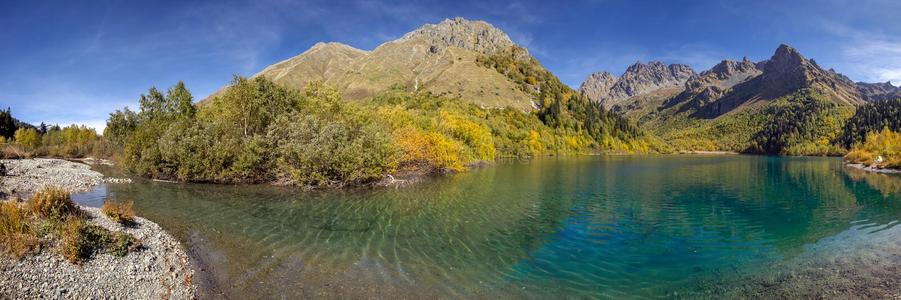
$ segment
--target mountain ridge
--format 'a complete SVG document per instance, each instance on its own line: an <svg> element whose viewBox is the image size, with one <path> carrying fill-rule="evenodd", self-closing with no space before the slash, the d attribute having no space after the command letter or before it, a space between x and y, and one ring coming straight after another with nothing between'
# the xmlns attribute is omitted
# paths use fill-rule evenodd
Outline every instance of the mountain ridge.
<svg viewBox="0 0 901 300"><path fill-rule="evenodd" d="M412 91L424 90L439 95L471 101L483 107L513 107L525 111L532 109L534 99L527 93L519 89L502 74L475 64L480 56L494 55L516 46L506 33L484 21L473 21L461 18L444 19L439 24L426 24L405 34L397 39L386 42L369 51L357 49L340 43L318 43L300 54L265 68L251 77L264 76L278 83L300 89L315 81L320 81L339 89L345 99L358 101L368 98L398 85ZM531 58L527 51L517 52L517 59Z"/></svg>

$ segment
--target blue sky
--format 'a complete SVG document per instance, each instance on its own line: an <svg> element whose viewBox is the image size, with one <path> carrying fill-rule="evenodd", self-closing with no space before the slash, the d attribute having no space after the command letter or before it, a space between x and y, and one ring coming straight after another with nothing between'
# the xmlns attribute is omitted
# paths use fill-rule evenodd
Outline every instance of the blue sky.
<svg viewBox="0 0 901 300"><path fill-rule="evenodd" d="M780 43L789 43L826 68L833 68L857 81L901 81L901 0L856 1L844 0L801 1L640 1L612 0L578 1L296 1L278 0L236 1L0 1L0 107L11 107L15 116L32 123L84 123L102 130L109 112L127 105L135 109L139 95L151 86L165 88L183 79L198 100L227 83L233 74L251 75L271 64L303 52L318 41L337 41L367 50L423 25L458 16L489 21L508 33L514 41L528 48L539 60L566 83L575 87L591 72L606 70L618 74L633 62L653 60L688 64L697 70L707 69L722 59L740 59L746 56L755 61L768 58Z"/></svg>

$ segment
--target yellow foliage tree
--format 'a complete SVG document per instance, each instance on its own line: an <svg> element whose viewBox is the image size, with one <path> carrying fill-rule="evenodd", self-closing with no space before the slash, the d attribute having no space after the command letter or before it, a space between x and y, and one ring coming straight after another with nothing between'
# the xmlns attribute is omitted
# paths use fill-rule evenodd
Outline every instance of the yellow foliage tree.
<svg viewBox="0 0 901 300"><path fill-rule="evenodd" d="M859 163L880 168L901 168L901 133L894 132L885 127L881 132L872 132L868 133L864 143L856 145L851 150L845 157L848 162Z"/></svg>
<svg viewBox="0 0 901 300"><path fill-rule="evenodd" d="M32 128L20 128L15 131L14 135L15 143L29 150L33 150L37 148L40 144L40 140L38 138L38 134L36 130Z"/></svg>
<svg viewBox="0 0 901 300"><path fill-rule="evenodd" d="M438 133L434 132L424 132L412 126L407 126L394 131L394 143L401 152L400 165L405 168L419 168L424 166L447 171L464 171L465 167L460 158L460 153L462 146L456 141L449 139Z"/></svg>
<svg viewBox="0 0 901 300"><path fill-rule="evenodd" d="M496 151L490 129L485 126L468 120L458 115L445 111L441 111L439 115L440 121L440 127L442 131L461 141L474 150L474 156L470 159L482 161L493 161L496 155Z"/></svg>

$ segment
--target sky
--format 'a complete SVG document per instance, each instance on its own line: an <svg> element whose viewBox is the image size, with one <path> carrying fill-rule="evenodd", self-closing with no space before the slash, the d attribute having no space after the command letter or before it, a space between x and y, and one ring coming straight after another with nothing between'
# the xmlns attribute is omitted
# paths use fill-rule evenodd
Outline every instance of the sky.
<svg viewBox="0 0 901 300"><path fill-rule="evenodd" d="M273 0L241 1L22 1L0 0L0 108L10 107L15 117L30 123L85 124L101 131L110 112L126 106L136 109L139 96L152 86L164 89L183 80L198 101L229 82L233 74L249 76L274 63L301 53L319 41L335 41L368 50L426 24L457 16L487 21L503 30L567 84L576 88L589 73L606 70L618 75L634 62L658 61L687 64L700 72L725 59L765 60L782 43L790 44L825 68L832 68L856 81L901 83L901 0L744 1L639 1L615 0L555 1L388 1L357 0L305 1Z"/></svg>

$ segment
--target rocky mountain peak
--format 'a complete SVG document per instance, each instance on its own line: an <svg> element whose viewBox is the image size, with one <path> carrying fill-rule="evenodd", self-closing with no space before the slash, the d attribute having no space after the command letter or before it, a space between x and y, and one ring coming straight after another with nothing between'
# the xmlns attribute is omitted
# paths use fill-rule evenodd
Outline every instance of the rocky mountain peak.
<svg viewBox="0 0 901 300"><path fill-rule="evenodd" d="M702 72L702 76L710 73L716 75L720 79L724 79L738 73L742 73L749 72L753 71L757 69L754 63L746 58L744 58L741 62L729 60L724 60L719 63L707 71Z"/></svg>
<svg viewBox="0 0 901 300"><path fill-rule="evenodd" d="M776 50L773 56L768 60L763 62L762 68L767 72L782 72L801 69L803 65L808 63L808 60L805 58L794 48L785 44L781 44Z"/></svg>
<svg viewBox="0 0 901 300"><path fill-rule="evenodd" d="M606 72L596 73L589 76L581 86L580 90L591 99L600 102L606 106L611 107L621 101L634 96L653 92L661 88L682 86L688 79L696 74L689 66L678 64L667 65L657 60L646 63L637 62L629 66L623 74L618 78Z"/></svg>
<svg viewBox="0 0 901 300"><path fill-rule="evenodd" d="M579 91L590 99L597 100L606 97L612 87L618 79L616 76L608 72L604 71L605 72L597 72L589 75L587 79L580 85Z"/></svg>
<svg viewBox="0 0 901 300"><path fill-rule="evenodd" d="M482 21L469 20L458 17L451 19L446 19L438 24L427 24L413 31L406 34L397 41L402 41L420 38L426 40L431 46L431 51L436 52L444 48L454 46L488 55L499 53L516 45L506 33L486 22Z"/></svg>

